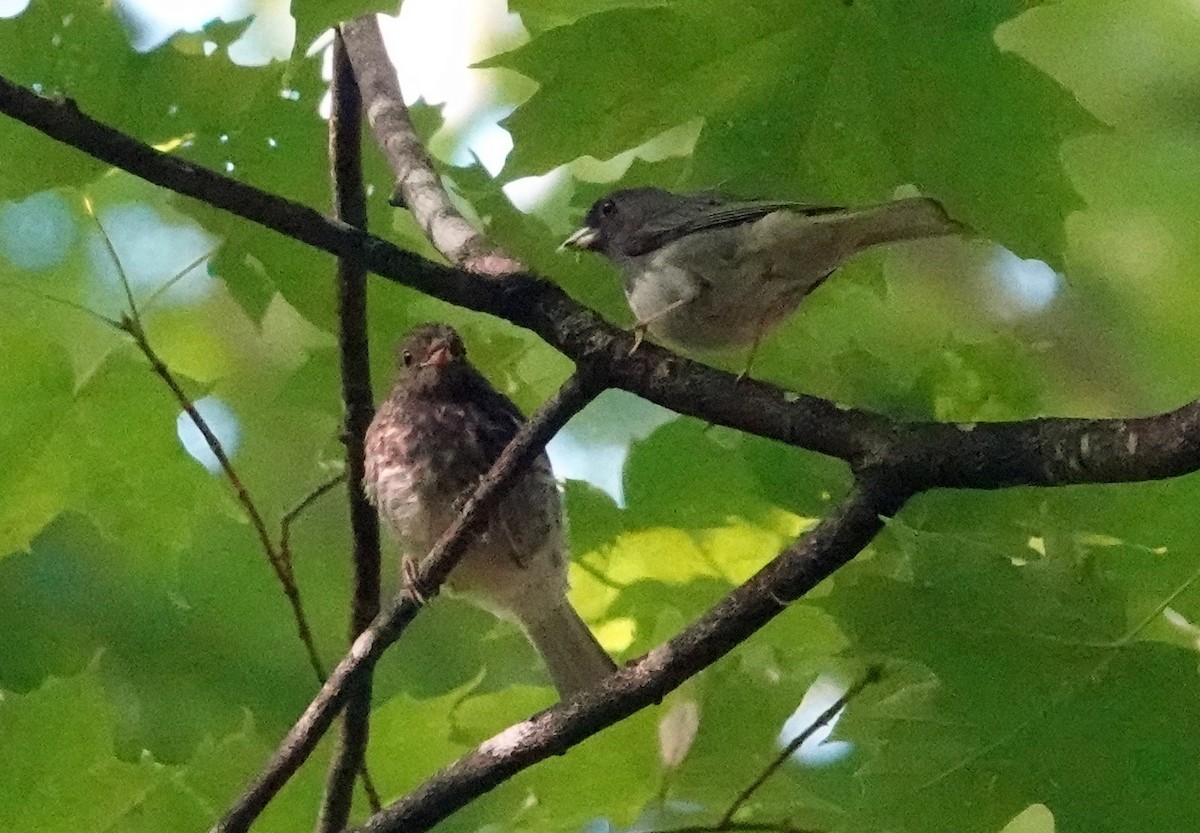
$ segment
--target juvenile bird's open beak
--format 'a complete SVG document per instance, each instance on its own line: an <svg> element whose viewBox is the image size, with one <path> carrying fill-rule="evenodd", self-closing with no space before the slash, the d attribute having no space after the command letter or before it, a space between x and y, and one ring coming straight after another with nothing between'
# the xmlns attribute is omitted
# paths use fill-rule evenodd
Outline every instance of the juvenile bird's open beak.
<svg viewBox="0 0 1200 833"><path fill-rule="evenodd" d="M592 249L599 235L599 230L589 226L584 226L574 232L558 247L558 251L563 251L564 249L571 248L582 250Z"/></svg>
<svg viewBox="0 0 1200 833"><path fill-rule="evenodd" d="M453 355L449 345L443 340L439 339L432 344L427 358L421 363L421 367L442 367L453 361Z"/></svg>

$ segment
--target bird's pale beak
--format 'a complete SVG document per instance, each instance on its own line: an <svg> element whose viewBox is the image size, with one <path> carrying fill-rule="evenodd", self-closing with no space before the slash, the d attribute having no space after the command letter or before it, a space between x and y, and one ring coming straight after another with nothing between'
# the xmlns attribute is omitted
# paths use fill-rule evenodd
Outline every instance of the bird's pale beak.
<svg viewBox="0 0 1200 833"><path fill-rule="evenodd" d="M420 367L443 367L448 364L453 360L453 354L448 344L442 340L438 340L432 344L427 358L421 363Z"/></svg>
<svg viewBox="0 0 1200 833"><path fill-rule="evenodd" d="M581 250L588 250L594 248L596 242L599 236L599 230L590 226L584 226L574 232L558 247L558 251L570 248Z"/></svg>

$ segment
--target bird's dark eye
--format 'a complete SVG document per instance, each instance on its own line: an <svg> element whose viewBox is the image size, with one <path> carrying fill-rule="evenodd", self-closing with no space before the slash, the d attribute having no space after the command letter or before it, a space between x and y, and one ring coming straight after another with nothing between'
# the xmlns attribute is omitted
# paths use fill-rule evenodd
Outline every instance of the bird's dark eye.
<svg viewBox="0 0 1200 833"><path fill-rule="evenodd" d="M617 212L617 207L614 201L610 199L607 199L599 204L599 212L602 217L607 218L612 217Z"/></svg>
<svg viewBox="0 0 1200 833"><path fill-rule="evenodd" d="M414 358L412 353L406 350L402 354L402 358L403 364L407 367L411 366Z"/></svg>

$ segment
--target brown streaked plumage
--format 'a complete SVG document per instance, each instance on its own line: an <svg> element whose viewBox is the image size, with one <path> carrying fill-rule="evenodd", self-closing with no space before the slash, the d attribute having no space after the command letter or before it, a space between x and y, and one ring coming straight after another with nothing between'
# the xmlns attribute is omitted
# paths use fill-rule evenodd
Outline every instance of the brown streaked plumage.
<svg viewBox="0 0 1200 833"><path fill-rule="evenodd" d="M472 490L524 421L520 411L469 363L460 335L445 324L424 324L411 331L400 343L396 384L380 407L367 433L364 488L386 526L396 534L409 557L419 559L427 553L456 516L462 499ZM490 513L482 529L448 579L447 586L500 617L518 622L542 657L561 696L565 698L598 682L616 667L567 600L567 558L559 493L546 456L542 453Z"/></svg>

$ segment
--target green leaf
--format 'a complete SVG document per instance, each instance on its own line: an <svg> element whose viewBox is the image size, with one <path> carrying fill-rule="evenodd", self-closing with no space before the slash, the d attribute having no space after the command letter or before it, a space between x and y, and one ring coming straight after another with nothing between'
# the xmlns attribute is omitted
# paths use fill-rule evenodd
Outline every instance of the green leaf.
<svg viewBox="0 0 1200 833"><path fill-rule="evenodd" d="M1044 804L1033 804L1019 814L1002 829L1000 833L1055 833L1054 816Z"/></svg>
<svg viewBox="0 0 1200 833"><path fill-rule="evenodd" d="M397 695L378 702L372 714L372 734L369 756L377 775L377 783L383 795L403 795L418 786L425 777L468 751L471 746L471 741L455 735L453 716L454 710L467 694L469 684L438 696L415 698L405 695ZM423 727L419 733L411 730L416 726Z"/></svg>
<svg viewBox="0 0 1200 833"><path fill-rule="evenodd" d="M969 6L949 0L930 0L902 10L875 3L803 4L758 0L731 17L704 0L665 8L614 10L547 31L525 46L485 63L510 67L540 83L540 89L505 122L517 140L505 174L511 177L541 172L585 153L609 157L697 116L707 119L695 152L692 180L698 187L718 185L734 193L848 202L885 199L891 188L908 181L945 202L953 215L1024 255L1062 263L1062 221L1080 205L1060 169L1058 145L1093 124L1066 92L1027 66L997 51L991 33L1018 5ZM619 44L603 61L579 61L575 58L603 38ZM544 134L550 138L535 142L523 138Z"/></svg>
<svg viewBox="0 0 1200 833"><path fill-rule="evenodd" d="M503 122L517 141L504 170L507 177L541 173L587 152L604 158L639 144L677 124L714 111L745 94L744 87L763 83L737 71L744 61L782 56L793 44L776 34L770 11L775 3L739 16L715 15L709 1L668 8L624 9L584 17L573 25L551 29L530 43L479 64L512 68L541 84L540 89ZM577 60L599 41L613 44L604 60ZM524 142L524 136L544 132L544 124L559 123L561 130L547 131L543 142ZM661 49L663 43L679 44L677 49Z"/></svg>
<svg viewBox="0 0 1200 833"><path fill-rule="evenodd" d="M1089 528L1090 511L1066 515L1034 489L987 497L926 496L899 517L876 545L877 555L838 575L832 593L819 604L834 617L861 655L887 658L889 673L908 683L909 696L882 701L873 713L852 710L844 737L862 746L861 773L871 786L866 793L831 783L824 797L850 807L867 825L890 819L932 830L961 830L968 824L997 829L1032 802L1045 802L1061 825L1081 829L1187 829L1197 822L1195 804L1170 800L1182 786L1178 775L1199 765L1200 722L1184 715L1184 702L1197 695L1194 651L1128 640L1125 585L1075 544L1075 536ZM991 798L986 808L963 806L957 797L988 786ZM1118 796L1133 783L1144 800L1131 805Z"/></svg>
<svg viewBox="0 0 1200 833"><path fill-rule="evenodd" d="M58 831L113 829L123 817L138 810L146 795L167 782L169 774L148 760L122 762L114 756L112 718L114 710L93 672L72 678L50 681L38 690L24 695L5 693L0 705L0 737L4 737L7 761L0 778L0 800L4 803L6 823L23 830Z"/></svg>
<svg viewBox="0 0 1200 833"><path fill-rule="evenodd" d="M567 480L564 489L564 502L568 519L578 517L581 521L568 524L568 531L570 550L575 553L584 553L612 542L622 529L621 512L612 498L599 488L579 480Z"/></svg>
<svg viewBox="0 0 1200 833"><path fill-rule="evenodd" d="M1106 123L1141 131L1161 129L1194 133L1196 125L1191 117L1196 101L1195 78L1200 69L1200 23L1187 5L1119 0L1069 0L1050 4L1037 4L996 28L995 39L1000 48L1015 53L1069 89L1085 107Z"/></svg>
<svg viewBox="0 0 1200 833"><path fill-rule="evenodd" d="M1098 331L1122 333L1120 351L1138 371L1131 389L1137 394L1122 408L1165 409L1194 396L1200 379L1196 366L1178 346L1197 326L1200 316L1194 303L1196 285L1190 265L1200 251L1200 235L1191 219L1200 209L1200 196L1185 183L1200 172L1200 138L1173 131L1157 131L1148 135L1134 129L1079 138L1065 146L1064 161L1072 180L1093 209L1075 218L1073 226L1078 292L1087 294Z"/></svg>
<svg viewBox="0 0 1200 833"><path fill-rule="evenodd" d="M128 95L129 86L113 82L113 71L125 68L132 54L127 38L110 5L102 0L48 0L32 4L18 16L0 20L0 55L4 56L4 77L48 96L65 96L76 100L84 111L98 118L119 121L139 97ZM37 191L62 184L77 184L104 169L105 165L72 148L47 141L42 134L14 120L6 118L0 121L0 141L12 159L27 160L26 164L0 167L0 192L9 198L22 198Z"/></svg>
<svg viewBox="0 0 1200 833"><path fill-rule="evenodd" d="M770 507L760 494L757 483L740 455L738 437L721 429L708 429L697 420L681 419L662 426L646 440L632 446L625 470L625 491L630 522L635 525L653 526L658 524L686 528L702 528L721 525L731 518L755 518Z"/></svg>
<svg viewBox="0 0 1200 833"><path fill-rule="evenodd" d="M112 829L121 833L154 833L165 830L200 833L211 828L222 812L263 765L271 751L271 741L257 732L251 721L247 720L239 731L217 740L205 740L186 765L163 768L168 776L159 787L146 795L141 805L121 819ZM318 748L305 767L288 782L255 822L255 829L276 833L297 829L311 824L316 812L313 796L321 790L327 754L324 746Z"/></svg>
<svg viewBox="0 0 1200 833"><path fill-rule="evenodd" d="M69 413L73 405L74 374L64 351L56 345L46 343L28 329L10 334L27 346L21 361L14 361L10 353L0 360L4 366L0 376L0 401L6 402L5 419L0 431L0 458L7 462L0 470L0 493L10 496L0 507L0 555L25 549L36 533L65 506L69 492L68 469L53 439L55 429ZM6 337L6 343L18 343Z"/></svg>
<svg viewBox="0 0 1200 833"><path fill-rule="evenodd" d="M670 0L510 0L508 4L509 10L520 15L522 23L528 31L536 34L548 29L567 24L589 15L624 7L665 6Z"/></svg>
<svg viewBox="0 0 1200 833"><path fill-rule="evenodd" d="M501 818L531 829L576 829L589 822L606 819L617 825L629 825L655 792L660 773L654 730L662 709L653 708L642 711L581 745L570 755L553 757L517 775L453 818L456 829L473 829ZM455 710L456 736L472 743L479 743L546 706L546 691L514 687L500 693L468 698ZM605 778L594 778L596 772L606 772Z"/></svg>

